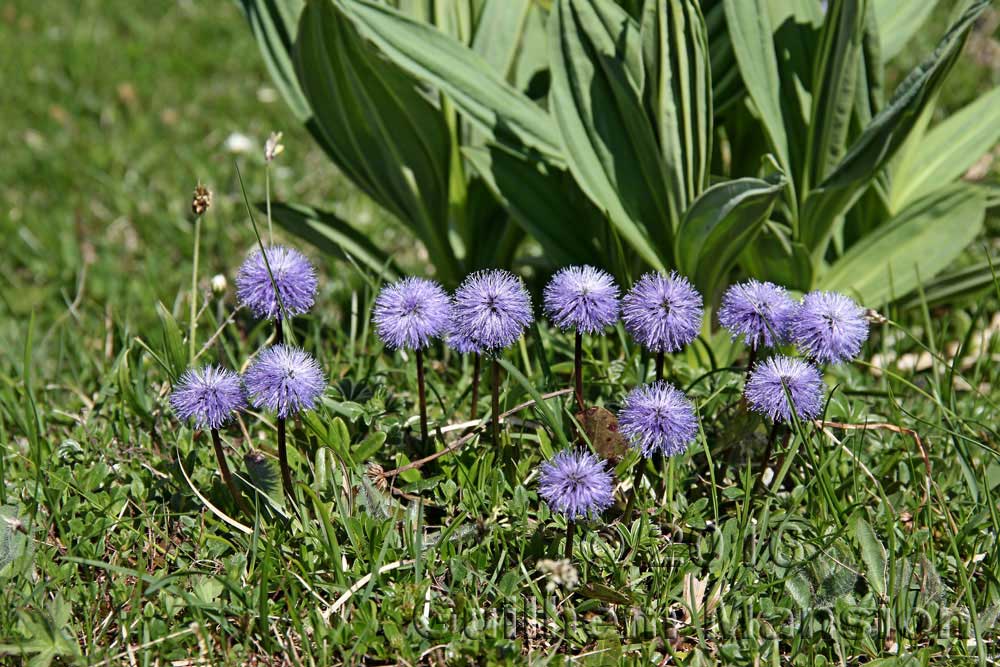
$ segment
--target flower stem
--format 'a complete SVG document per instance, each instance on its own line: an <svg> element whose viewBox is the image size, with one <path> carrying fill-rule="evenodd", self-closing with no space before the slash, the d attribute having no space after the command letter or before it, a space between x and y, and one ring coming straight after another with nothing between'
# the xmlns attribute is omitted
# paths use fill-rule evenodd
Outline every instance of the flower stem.
<svg viewBox="0 0 1000 667"><path fill-rule="evenodd" d="M267 161L265 167L265 187L266 209L266 213L268 228L269 245L273 245L273 239L270 192L270 170L271 166L270 161Z"/></svg>
<svg viewBox="0 0 1000 667"><path fill-rule="evenodd" d="M634 474L633 487L629 496L623 516L623 520L630 520L632 511L635 504L639 488L643 480L646 463L646 458L640 457L636 465L636 469Z"/></svg>
<svg viewBox="0 0 1000 667"><path fill-rule="evenodd" d="M248 506L233 479L227 463L218 429L210 429L215 452L219 466L221 476L236 504L246 515L252 517L254 513Z"/></svg>
<svg viewBox="0 0 1000 667"><path fill-rule="evenodd" d="M196 320L197 316L197 304L198 298L197 287L199 263L200 245L201 225L202 215L196 215L195 221L193 258L189 330L189 357L192 363L193 363L197 350L195 333L197 324Z"/></svg>
<svg viewBox="0 0 1000 667"><path fill-rule="evenodd" d="M753 368L758 356L758 351L756 347L751 347L749 355L744 380L744 389L739 402L740 410L746 413L747 407L746 388L749 382Z"/></svg>
<svg viewBox="0 0 1000 667"><path fill-rule="evenodd" d="M566 538L564 555L566 560L572 560L573 552L573 544L575 529L575 521L571 519L567 521Z"/></svg>
<svg viewBox="0 0 1000 667"><path fill-rule="evenodd" d="M275 320L275 344L283 344L284 339L283 330L282 320L279 316Z"/></svg>
<svg viewBox="0 0 1000 667"><path fill-rule="evenodd" d="M500 365L498 359L495 356L492 360L492 403L491 426L493 441L498 444L500 442L499 433L499 407Z"/></svg>
<svg viewBox="0 0 1000 667"><path fill-rule="evenodd" d="M417 371L418 391L420 418L421 439L422 447L426 450L428 446L428 432L424 367L424 363L422 350L418 348L415 352Z"/></svg>
<svg viewBox="0 0 1000 667"><path fill-rule="evenodd" d="M482 359L480 353L474 353L474 363L472 383L471 411L470 420L474 421L477 419L479 396L479 383L480 385Z"/></svg>
<svg viewBox="0 0 1000 667"><path fill-rule="evenodd" d="M663 380L664 370L665 353L662 349L656 353L655 370L655 376L657 381Z"/></svg>
<svg viewBox="0 0 1000 667"><path fill-rule="evenodd" d="M575 336L574 364L575 393L579 409L582 413L585 409L583 393L582 360L582 333L577 329Z"/></svg>
<svg viewBox="0 0 1000 667"><path fill-rule="evenodd" d="M291 476L290 467L288 462L286 440L286 419L283 417L277 417L277 434L279 462L281 473L283 490L289 498L293 498L292 493L292 489L293 485Z"/></svg>

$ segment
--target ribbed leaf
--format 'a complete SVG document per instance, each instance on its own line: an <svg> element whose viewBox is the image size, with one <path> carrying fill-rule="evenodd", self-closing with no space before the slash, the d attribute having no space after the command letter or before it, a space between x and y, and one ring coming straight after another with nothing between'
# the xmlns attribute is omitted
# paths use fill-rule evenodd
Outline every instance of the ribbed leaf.
<svg viewBox="0 0 1000 667"><path fill-rule="evenodd" d="M685 215L677 237L676 255L679 270L692 279L697 287L710 299L714 297L716 289L723 281L742 249L752 242L767 219L785 184L782 176L776 175L767 180L745 178L718 184L709 188L692 205Z"/></svg>
<svg viewBox="0 0 1000 667"><path fill-rule="evenodd" d="M897 210L910 201L959 177L986 152L1000 140L1000 87L997 87L935 126L908 153L893 175L892 202L893 210Z"/></svg>
<svg viewBox="0 0 1000 667"><path fill-rule="evenodd" d="M417 81L382 57L370 42L365 42L345 15L332 2L311 2L303 12L295 52L295 63L301 86L315 112L316 123L329 144L334 146L351 178L410 227L425 246L444 282L455 282L461 273L447 234L448 181L451 140L444 118L418 87Z"/></svg>
<svg viewBox="0 0 1000 667"><path fill-rule="evenodd" d="M869 0L866 7L857 82L855 96L855 119L859 130L852 132L852 136L856 136L884 106L885 88L884 74L885 72L879 36L880 32L872 0Z"/></svg>
<svg viewBox="0 0 1000 667"><path fill-rule="evenodd" d="M345 12L366 37L375 42L383 53L405 71L440 90L448 96L465 118L487 133L497 143L524 144L540 151L546 159L557 163L562 161L562 151L557 128L545 111L509 84L480 56L454 39L430 26L413 20L384 5L364 0L333 0Z"/></svg>
<svg viewBox="0 0 1000 667"><path fill-rule="evenodd" d="M938 0L873 0L875 12L881 38L881 49L883 57L887 62L900 52L934 10Z"/></svg>
<svg viewBox="0 0 1000 667"><path fill-rule="evenodd" d="M916 123L924 107L934 96L959 56L966 36L979 15L989 4L989 0L975 0L949 29L933 53L900 84L889 103L872 121L832 172L817 189L810 193L803 208L800 224L801 239L816 258L823 258L827 245L835 230L835 224L843 212L852 204L879 171L901 146Z"/></svg>
<svg viewBox="0 0 1000 667"><path fill-rule="evenodd" d="M472 45L473 50L477 53L502 77L509 81L516 61L528 14L532 6L532 0L486 0L476 30Z"/></svg>
<svg viewBox="0 0 1000 667"><path fill-rule="evenodd" d="M271 208L273 221L293 234L307 241L329 256L347 255L385 281L394 281L401 273L392 258L375 246L368 237L334 214L295 204L272 203ZM258 210L265 211L264 205L258 204Z"/></svg>
<svg viewBox="0 0 1000 667"><path fill-rule="evenodd" d="M604 218L578 188L570 175L495 145L489 145L482 148L467 148L463 150L465 156L514 218L543 248L546 259L557 265L577 263L604 264L593 240Z"/></svg>
<svg viewBox="0 0 1000 667"><path fill-rule="evenodd" d="M644 102L658 140L667 177L671 224L675 229L682 214L707 185L711 158L712 108L711 66L705 26L696 3L691 0L650 0L646 5L642 18L641 31L643 59L646 70Z"/></svg>
<svg viewBox="0 0 1000 667"><path fill-rule="evenodd" d="M983 224L986 203L982 193L972 186L957 183L916 201L854 246L821 278L820 288L855 294L867 306L878 307L892 299L905 296L923 281L929 280L946 267L975 239Z"/></svg>
<svg viewBox="0 0 1000 667"><path fill-rule="evenodd" d="M286 102L300 121L305 122L313 115L298 83L291 55L297 32L299 17L305 4L305 0L239 0L250 25L271 76Z"/></svg>
<svg viewBox="0 0 1000 667"><path fill-rule="evenodd" d="M664 171L653 130L641 104L640 94L643 76L639 28L626 12L609 0L559 0L549 18L551 85L550 104L562 136L570 169L583 190L607 215L623 239L656 269L663 269L669 262L671 232Z"/></svg>
<svg viewBox="0 0 1000 667"><path fill-rule="evenodd" d="M757 109L771 146L785 172L790 173L788 142L781 111L778 66L773 40L773 32L767 0L725 0L724 4L729 36L733 46L738 66L749 95Z"/></svg>
<svg viewBox="0 0 1000 667"><path fill-rule="evenodd" d="M865 0L843 0L831 3L820 36L820 43L813 75L814 88L807 153L807 167L800 193L805 194L812 185L823 181L843 157L853 111L861 57L861 44L864 33Z"/></svg>

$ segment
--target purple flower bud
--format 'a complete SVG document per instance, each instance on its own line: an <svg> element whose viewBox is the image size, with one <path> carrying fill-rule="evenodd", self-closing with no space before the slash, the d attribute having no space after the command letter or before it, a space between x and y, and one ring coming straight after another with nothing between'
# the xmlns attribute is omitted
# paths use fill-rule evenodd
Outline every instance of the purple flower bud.
<svg viewBox="0 0 1000 667"><path fill-rule="evenodd" d="M544 309L549 318L563 330L574 329L582 333L592 334L600 332L615 323L619 316L618 288L613 279L608 273L588 265L567 267L559 270L552 278L544 290Z"/></svg>
<svg viewBox="0 0 1000 667"><path fill-rule="evenodd" d="M675 272L668 275L645 273L622 300L622 316L626 328L636 342L652 352L675 352L694 340L700 331L703 313L703 298L686 279Z"/></svg>
<svg viewBox="0 0 1000 667"><path fill-rule="evenodd" d="M618 416L620 431L633 448L641 452L647 458L657 451L668 457L683 453L697 436L698 424L694 406L684 393L663 380L635 388L626 397Z"/></svg>
<svg viewBox="0 0 1000 667"><path fill-rule="evenodd" d="M790 336L802 353L820 363L839 363L849 361L858 355L868 335L868 324L864 309L853 300L841 294L830 292L815 291L806 294L790 320Z"/></svg>
<svg viewBox="0 0 1000 667"><path fill-rule="evenodd" d="M792 411L787 401L790 396L796 415L802 420L813 419L819 415L823 406L823 382L817 367L798 359L785 356L775 356L757 364L754 368L745 389L745 396L750 407L755 411L765 415L773 421L792 422Z"/></svg>
<svg viewBox="0 0 1000 667"><path fill-rule="evenodd" d="M282 344L264 350L246 373L244 378L247 391L251 402L256 408L269 410L283 419L301 411L314 408L317 400L324 390L326 383L323 373L315 359L303 350Z"/></svg>
<svg viewBox="0 0 1000 667"><path fill-rule="evenodd" d="M373 316L379 336L389 348L423 349L430 345L431 340L445 334L451 324L451 305L448 295L438 283L426 279L409 277L383 288L376 300Z"/></svg>
<svg viewBox="0 0 1000 667"><path fill-rule="evenodd" d="M245 406L245 399L239 376L233 371L217 366L206 366L196 369L188 369L181 377L170 396L170 403L177 416L184 420L192 420L197 428L219 429L233 418L238 410Z"/></svg>
<svg viewBox="0 0 1000 667"><path fill-rule="evenodd" d="M720 324L730 332L734 340L742 335L750 348L756 349L761 346L774 347L787 341L787 331L796 306L784 288L769 282L760 282L752 279L746 282L733 285L724 294L718 317Z"/></svg>
<svg viewBox="0 0 1000 667"><path fill-rule="evenodd" d="M614 478L603 461L589 451L581 449L567 449L556 454L552 459L541 464L539 480L539 494L546 502L552 511L573 520L586 517L595 518L613 503Z"/></svg>
<svg viewBox="0 0 1000 667"><path fill-rule="evenodd" d="M533 320L530 297L521 279L508 271L492 269L477 272L468 276L455 293L453 303L454 333L461 339L479 346L482 351L498 351L508 347L518 340L524 330Z"/></svg>
<svg viewBox="0 0 1000 667"><path fill-rule="evenodd" d="M238 300L261 319L282 319L281 308L282 304L290 317L307 312L313 306L317 285L317 280L313 266L306 257L296 250L280 246L270 246L265 249L267 262L259 249L255 251L245 260L238 273L236 283ZM275 293L275 284L282 299L280 305ZM272 285L271 274L275 280ZM269 275L268 264L271 271Z"/></svg>

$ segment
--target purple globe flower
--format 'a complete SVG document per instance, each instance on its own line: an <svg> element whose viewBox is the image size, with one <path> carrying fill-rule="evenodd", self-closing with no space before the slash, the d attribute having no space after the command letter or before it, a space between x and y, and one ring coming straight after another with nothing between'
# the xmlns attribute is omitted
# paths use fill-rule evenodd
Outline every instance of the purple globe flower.
<svg viewBox="0 0 1000 667"><path fill-rule="evenodd" d="M325 388L326 383L323 373L315 359L303 350L281 344L266 349L246 372L244 380L251 403L257 408L271 411L281 418L286 418L304 409L312 409Z"/></svg>
<svg viewBox="0 0 1000 667"><path fill-rule="evenodd" d="M633 338L644 347L655 352L676 352L695 339L700 330L703 313L703 301L701 296L687 280L675 272L668 275L645 273L622 300L622 316L626 328Z"/></svg>
<svg viewBox="0 0 1000 667"><path fill-rule="evenodd" d="M453 301L454 332L460 337L480 347L482 351L497 351L509 347L520 337L525 327L533 321L530 297L521 279L508 271L492 269L477 272L468 276L456 292Z"/></svg>
<svg viewBox="0 0 1000 667"><path fill-rule="evenodd" d="M582 333L594 334L602 331L616 322L619 316L618 288L613 279L608 273L588 265L567 267L559 270L552 278L544 290L544 310L553 323L564 330L574 329Z"/></svg>
<svg viewBox="0 0 1000 667"><path fill-rule="evenodd" d="M788 400L790 395L797 416L801 419L813 419L819 415L823 406L823 382L817 367L799 359L785 356L775 356L755 365L745 389L745 396L750 407L755 411L765 415L773 421L792 422L792 412Z"/></svg>
<svg viewBox="0 0 1000 667"><path fill-rule="evenodd" d="M270 246L265 249L267 262L259 249L253 252L243 263L236 278L237 295L241 303L249 308L260 319L282 319L282 305L289 317L307 312L313 306L317 285L317 280L314 268L307 258L296 250L282 246ZM280 305L275 293L275 284L281 297ZM272 285L271 274L275 280ZM269 275L268 264L271 271Z"/></svg>
<svg viewBox="0 0 1000 667"><path fill-rule="evenodd" d="M245 397L238 374L230 370L217 366L205 366L197 369L188 369L182 376L172 392L169 400L174 411L182 420L192 420L197 428L219 429L233 418L236 412L245 406Z"/></svg>
<svg viewBox="0 0 1000 667"><path fill-rule="evenodd" d="M697 436L698 424L693 403L682 392L663 380L635 388L626 397L618 416L620 431L633 448L639 450L646 458L657 452L670 456L683 453Z"/></svg>
<svg viewBox="0 0 1000 667"><path fill-rule="evenodd" d="M730 332L734 340L742 335L749 347L756 349L762 344L766 347L773 347L787 341L787 330L796 306L784 288L769 282L760 282L752 279L746 282L733 285L724 294L718 317L720 324Z"/></svg>
<svg viewBox="0 0 1000 667"><path fill-rule="evenodd" d="M483 351L482 347L474 340L464 335L456 329L454 327L449 333L446 339L446 344L461 354L479 353Z"/></svg>
<svg viewBox="0 0 1000 667"><path fill-rule="evenodd" d="M858 355L868 335L868 325L864 309L853 300L841 294L830 292L814 291L805 295L791 318L790 336L802 353L820 363L838 363L849 361Z"/></svg>
<svg viewBox="0 0 1000 667"><path fill-rule="evenodd" d="M430 345L431 340L445 334L451 325L451 305L448 295L438 283L426 279L409 277L383 288L375 302L373 315L378 335L389 348L423 349Z"/></svg>
<svg viewBox="0 0 1000 667"><path fill-rule="evenodd" d="M550 460L541 464L539 480L539 493L553 512L561 514L570 519L590 517L595 518L613 503L614 483L612 473L607 470L605 462L587 450L579 449L567 449L558 453Z"/></svg>

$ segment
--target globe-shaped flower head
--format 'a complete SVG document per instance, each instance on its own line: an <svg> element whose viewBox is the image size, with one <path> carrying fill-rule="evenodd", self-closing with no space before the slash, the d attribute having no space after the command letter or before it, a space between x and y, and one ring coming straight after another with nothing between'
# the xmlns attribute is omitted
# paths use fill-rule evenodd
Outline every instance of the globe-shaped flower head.
<svg viewBox="0 0 1000 667"><path fill-rule="evenodd" d="M477 345L484 352L497 351L509 347L520 337L523 331L533 320L530 297L521 279L508 271L491 269L477 272L468 276L456 292L453 301L454 334L468 343Z"/></svg>
<svg viewBox="0 0 1000 667"><path fill-rule="evenodd" d="M561 514L569 519L586 518L595 518L613 503L613 478L604 461L587 450L575 450L567 449L558 453L550 460L541 465L539 479L539 493L553 512Z"/></svg>
<svg viewBox="0 0 1000 667"><path fill-rule="evenodd" d="M749 347L756 349L761 346L772 347L786 342L789 324L796 306L784 288L769 282L760 282L752 279L746 282L733 285L724 294L718 317L720 324L730 332L734 340L742 335Z"/></svg>
<svg viewBox="0 0 1000 667"><path fill-rule="evenodd" d="M620 431L633 448L638 450L647 458L657 451L668 457L683 453L695 439L698 431L698 424L693 404L682 392L663 380L635 388L626 397L618 416Z"/></svg>
<svg viewBox="0 0 1000 667"><path fill-rule="evenodd" d="M303 350L282 344L267 348L247 371L244 378L247 391L251 402L255 407L273 412L280 418L286 418L306 409L312 409L326 384L324 376L316 360Z"/></svg>
<svg viewBox="0 0 1000 667"><path fill-rule="evenodd" d="M650 273L644 274L622 300L622 316L626 329L635 340L650 351L659 352L675 352L691 342L699 334L703 313L703 301L701 296L687 280L675 272L668 275Z"/></svg>
<svg viewBox="0 0 1000 667"><path fill-rule="evenodd" d="M314 268L307 258L296 250L282 246L270 246L265 249L266 256L258 249L245 260L238 273L236 281L237 295L241 303L249 308L260 319L282 319L282 305L289 317L307 312L313 306L317 285L317 280ZM280 295L280 305L275 293L275 285Z"/></svg>
<svg viewBox="0 0 1000 667"><path fill-rule="evenodd" d="M233 418L237 411L245 407L245 398L239 376L233 371L216 366L206 366L195 369L188 369L181 377L170 396L170 404L177 415L184 420L192 420L197 428L219 429Z"/></svg>
<svg viewBox="0 0 1000 667"><path fill-rule="evenodd" d="M791 338L803 353L820 363L838 363L849 361L858 355L868 335L868 324L863 308L850 298L834 292L815 291L806 294L791 319L790 330Z"/></svg>
<svg viewBox="0 0 1000 667"><path fill-rule="evenodd" d="M756 365L752 372L745 389L745 396L750 407L755 411L765 415L773 421L792 422L792 407L799 419L813 419L821 413L823 401L823 382L817 367L799 359L785 356L774 356ZM787 402L790 395L792 406Z"/></svg>
<svg viewBox="0 0 1000 667"><path fill-rule="evenodd" d="M563 330L572 329L582 333L592 334L600 332L615 323L619 315L618 288L613 279L608 273L588 265L567 267L559 270L552 278L544 290L544 309L549 318Z"/></svg>
<svg viewBox="0 0 1000 667"><path fill-rule="evenodd" d="M444 335L451 325L451 306L449 296L438 283L426 279L409 277L383 288L375 302L373 317L379 337L391 348L422 349L427 347L433 339Z"/></svg>

